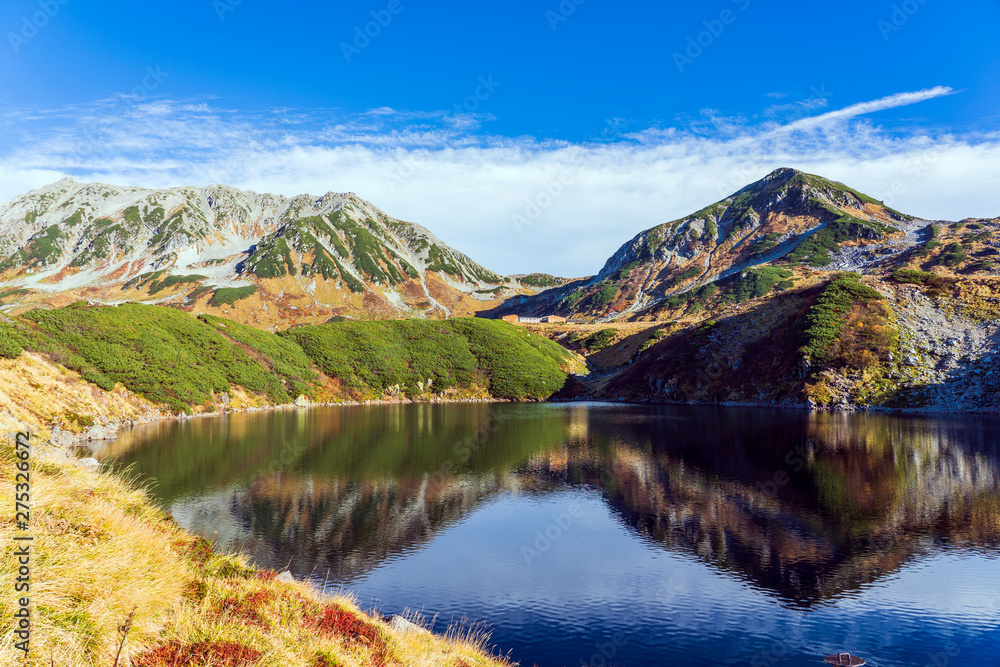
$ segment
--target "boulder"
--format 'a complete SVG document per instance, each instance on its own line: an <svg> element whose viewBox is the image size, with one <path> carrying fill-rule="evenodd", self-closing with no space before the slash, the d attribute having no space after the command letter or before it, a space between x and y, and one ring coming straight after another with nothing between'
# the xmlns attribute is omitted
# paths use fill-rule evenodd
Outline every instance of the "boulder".
<svg viewBox="0 0 1000 667"><path fill-rule="evenodd" d="M90 441L101 440L108 441L117 439L118 435L118 429L119 425L116 422L108 425L93 425L81 438Z"/></svg>
<svg viewBox="0 0 1000 667"><path fill-rule="evenodd" d="M284 583L294 583L295 579L290 571L286 570L277 575L276 581Z"/></svg>
<svg viewBox="0 0 1000 667"><path fill-rule="evenodd" d="M385 619L386 624L396 633L401 634L431 634L428 630L414 623L399 615L392 615Z"/></svg>
<svg viewBox="0 0 1000 667"><path fill-rule="evenodd" d="M52 427L50 440L52 444L58 447L68 448L73 446L77 440L77 436L71 432L61 429L57 424Z"/></svg>

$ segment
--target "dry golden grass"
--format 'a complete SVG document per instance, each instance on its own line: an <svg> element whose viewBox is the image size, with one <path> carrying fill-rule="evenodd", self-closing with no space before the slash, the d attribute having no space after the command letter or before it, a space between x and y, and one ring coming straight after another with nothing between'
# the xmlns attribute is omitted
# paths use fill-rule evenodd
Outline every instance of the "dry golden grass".
<svg viewBox="0 0 1000 667"><path fill-rule="evenodd" d="M464 635L402 634L359 611L353 599L324 597L303 583L287 584L274 581L274 575L249 568L241 556L212 554L206 542L186 533L150 503L146 495L122 477L82 469L57 448L34 441L31 472L32 514L31 608L33 620L30 657L26 664L14 644L12 617L16 602L13 592L18 563L9 545L0 562L0 586L5 587L0 609L5 624L0 633L0 665L53 665L71 667L113 667L122 636L120 628L134 609L134 619L123 645L118 665L131 667L253 665L304 667L335 665L346 667L376 665L500 667L509 663L486 655L482 636ZM0 470L6 490L12 494L16 460L10 437L0 443ZM11 495L0 518L0 537L8 546L16 529Z"/></svg>
<svg viewBox="0 0 1000 667"><path fill-rule="evenodd" d="M13 414L5 419L0 419L0 428L11 429L16 422L30 427L43 435L48 435L50 425L55 424L72 431L81 431L80 426L66 418L72 414L88 415L96 422L109 422L135 418L141 416L154 417L162 415L159 407L145 399L129 392L119 385L112 391L108 392L88 383L76 372L69 370L50 360L46 355L26 351L16 359L0 359L0 406Z"/></svg>

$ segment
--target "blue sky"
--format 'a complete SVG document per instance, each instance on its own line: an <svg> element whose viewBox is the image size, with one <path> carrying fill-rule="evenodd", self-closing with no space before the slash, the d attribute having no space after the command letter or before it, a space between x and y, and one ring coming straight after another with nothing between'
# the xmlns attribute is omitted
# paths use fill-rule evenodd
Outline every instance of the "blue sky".
<svg viewBox="0 0 1000 667"><path fill-rule="evenodd" d="M715 0L700 3L549 0L468 3L385 0L290 4L248 0L192 0L88 3L81 0L10 0L0 6L0 199L70 174L78 179L151 186L222 183L285 194L354 191L397 217L419 222L489 267L505 272L545 271L567 275L592 274L619 245L638 232L711 203L779 166L799 167L843 180L918 216L949 218L1000 215L1000 4L999 0L809 3Z"/></svg>

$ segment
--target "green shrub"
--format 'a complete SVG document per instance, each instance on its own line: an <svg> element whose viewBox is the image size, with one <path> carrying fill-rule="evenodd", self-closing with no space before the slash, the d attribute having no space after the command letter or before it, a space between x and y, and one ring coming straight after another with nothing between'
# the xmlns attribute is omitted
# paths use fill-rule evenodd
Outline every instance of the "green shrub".
<svg viewBox="0 0 1000 667"><path fill-rule="evenodd" d="M895 333L888 326L888 309L881 294L875 290L863 284L857 274L842 274L829 282L807 312L801 352L809 365L825 365L840 364L856 367L867 367L887 354Z"/></svg>
<svg viewBox="0 0 1000 667"><path fill-rule="evenodd" d="M583 308L596 309L600 309L605 308L612 303L617 295L620 288L619 284L606 280L597 284L596 289L589 294L583 304Z"/></svg>
<svg viewBox="0 0 1000 667"><path fill-rule="evenodd" d="M948 267L954 267L969 259L963 246L958 243L951 243L945 247L938 261Z"/></svg>
<svg viewBox="0 0 1000 667"><path fill-rule="evenodd" d="M597 352L611 345L616 335L616 330L611 328L607 328L589 335L582 343L590 352Z"/></svg>
<svg viewBox="0 0 1000 667"><path fill-rule="evenodd" d="M487 389L493 397L516 400L547 398L564 386L570 354L555 342L502 322L472 318L445 321L407 320L333 323L309 326L274 334L214 316L193 317L174 308L129 304L116 307L81 307L30 311L17 322L0 321L0 356L15 357L25 349L41 352L107 391L119 382L132 391L181 411L206 402L212 392L228 392L234 384L269 396L277 402L288 402L293 395L310 394L316 379L312 364L363 396L378 397L397 384L411 397L424 391L442 392L452 387Z"/></svg>
<svg viewBox="0 0 1000 667"><path fill-rule="evenodd" d="M639 266L640 262L638 261L633 261L618 269L613 278L616 281L620 281L628 279L635 268Z"/></svg>
<svg viewBox="0 0 1000 667"><path fill-rule="evenodd" d="M257 285L249 285L249 286L234 288L221 288L216 290L207 304L214 307L220 307L224 305L233 305L238 301L249 297L256 293L257 289Z"/></svg>
<svg viewBox="0 0 1000 667"><path fill-rule="evenodd" d="M685 281L699 276L704 272L704 268L700 266L690 266L682 272L667 281L666 288L669 289Z"/></svg>
<svg viewBox="0 0 1000 667"><path fill-rule="evenodd" d="M760 254L765 253L777 247L778 242L782 235L781 233L771 232L772 233L767 233L756 240L753 247L756 253Z"/></svg>
<svg viewBox="0 0 1000 667"><path fill-rule="evenodd" d="M130 390L177 409L188 410L190 405L204 403L212 392L228 392L231 385L239 385L250 391L269 394L276 402L287 402L289 397L280 380L211 326L175 309L137 304L128 304L115 307L96 307L31 311L24 316L39 327L31 348L50 353L60 363L81 373L84 378L109 391L119 381Z"/></svg>
<svg viewBox="0 0 1000 667"><path fill-rule="evenodd" d="M559 284L562 282L559 278L546 274L535 273L527 275L519 279L519 282L523 285L534 287L551 287Z"/></svg>
<svg viewBox="0 0 1000 667"><path fill-rule="evenodd" d="M301 395L313 396L312 384L317 378L309 358L301 348L292 340L274 333L262 330L219 317L203 314L198 317L224 336L235 342L249 347L259 354L266 366L283 379L289 395L293 397Z"/></svg>
<svg viewBox="0 0 1000 667"><path fill-rule="evenodd" d="M702 286L696 290L692 290L681 294L670 297L664 301L664 306L668 309L684 308L685 312L698 312L704 309L712 298L718 293L719 289L718 285L714 282Z"/></svg>
<svg viewBox="0 0 1000 667"><path fill-rule="evenodd" d="M496 321L470 318L439 322L420 320L396 320L372 322L355 321L298 327L279 334L298 344L309 358L325 373L362 395L378 395L397 385L410 395L421 393L419 384L431 380L429 391L439 393L455 386L469 388L481 383L494 397L509 399L537 399L549 396L561 388L566 376L559 366L568 360L568 353L555 343L525 330Z"/></svg>
<svg viewBox="0 0 1000 667"><path fill-rule="evenodd" d="M470 349L478 363L479 373L487 378L490 394L497 398L512 400L544 400L564 387L567 375L562 367L570 360L567 351L555 342L519 327L512 327L501 321L466 318L447 321L451 328L466 338Z"/></svg>
<svg viewBox="0 0 1000 667"><path fill-rule="evenodd" d="M0 358L15 359L22 353L25 342L24 338L15 326L8 322L0 321Z"/></svg>
<svg viewBox="0 0 1000 667"><path fill-rule="evenodd" d="M777 289L786 289L794 284L789 280L794 274L789 270L773 267L760 267L762 268L748 269L725 281L726 294L722 299L722 303L742 303L750 299L764 296Z"/></svg>
<svg viewBox="0 0 1000 667"><path fill-rule="evenodd" d="M908 269L901 268L894 271L891 276L894 281L900 283L924 285L938 276L934 273Z"/></svg>
<svg viewBox="0 0 1000 667"><path fill-rule="evenodd" d="M181 285L192 283L197 283L208 278L202 275L172 275L165 278L161 281L153 281L150 285L150 294L152 295L164 290L172 288Z"/></svg>

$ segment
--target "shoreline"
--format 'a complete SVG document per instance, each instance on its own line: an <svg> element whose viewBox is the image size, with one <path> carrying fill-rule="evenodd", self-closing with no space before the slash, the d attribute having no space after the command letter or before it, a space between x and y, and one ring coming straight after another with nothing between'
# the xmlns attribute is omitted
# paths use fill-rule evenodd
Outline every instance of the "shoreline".
<svg viewBox="0 0 1000 667"><path fill-rule="evenodd" d="M52 436L54 445L69 449L90 447L90 443L110 442L117 439L122 430L159 422L188 420L265 412L337 407L359 407L383 405L452 404L510 404L514 403L567 405L589 403L612 405L732 408L770 410L782 410L820 414L857 415L872 414L921 417L1000 416L1000 410L949 410L942 408L890 408L878 406L847 406L815 407L806 405L741 402L729 402L717 403L614 399L604 399L595 397L567 399L551 399L544 401L514 401L507 399L486 397L474 398L400 399L393 398L358 401L316 402L251 406L190 414L178 413L152 417L147 419L123 419L114 430L113 437L99 437L100 431L107 432L113 425L94 426L91 430L98 429L98 433L92 435L90 431L69 435L68 431L58 431L62 436Z"/></svg>
<svg viewBox="0 0 1000 667"><path fill-rule="evenodd" d="M545 401L549 403L571 404L576 403L592 403L638 405L660 405L671 406L710 407L806 411L811 413L850 414L878 413L914 416L985 416L1000 416L1000 409L962 410L949 410L942 408L922 408L916 407L908 408L873 406L834 406L824 407L799 404L774 404L747 402L723 402L719 403L697 402L684 402L657 400L615 399L605 399L591 398L558 399Z"/></svg>
<svg viewBox="0 0 1000 667"><path fill-rule="evenodd" d="M192 414L178 413L164 415L160 413L150 418L132 419L125 419L105 425L96 425L87 431L80 433L72 433L60 429L60 442L53 442L54 445L68 449L88 447L90 443L110 442L116 440L121 430L162 422L176 421L181 422L195 419L219 417L251 413L335 407L362 407L372 405L447 404L504 403L545 403L549 401L517 401L491 397L489 398L449 398L429 400L411 399L377 399L362 401L312 402L262 405L202 412ZM97 437L102 434L110 431L116 422L113 433L115 437ZM58 436L51 436L50 440ZM96 415L83 415L91 417Z"/></svg>
<svg viewBox="0 0 1000 667"><path fill-rule="evenodd" d="M509 661L495 654L484 635L468 632L433 633L420 615L386 616L365 611L354 597L325 591L305 580L251 565L247 555L214 552L206 540L187 530L163 512L140 486L117 472L81 464L72 454L44 437L18 437L18 442L30 442L32 493L46 500L21 530L31 531L31 582L31 609L30 655L6 641L0 649L0 662L38 667L52 663L106 667L118 652L127 664L157 665L188 664L188 657L199 656L196 663L229 664L228 656L239 655L256 664L308 665L318 667L342 664L400 665L453 664L453 660L489 667L513 667ZM13 478L15 460L13 437L6 437L3 445L0 466L5 477ZM88 621L65 624L67 614ZM8 540L15 529L9 524L1 531ZM122 636L122 620L130 628ZM80 606L80 598L93 601Z"/></svg>

